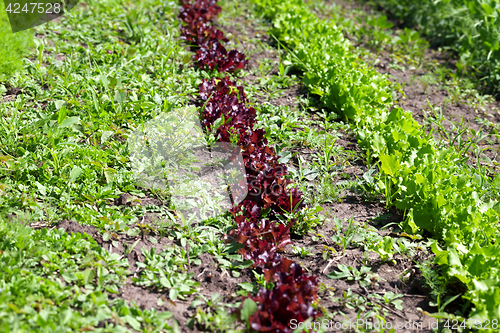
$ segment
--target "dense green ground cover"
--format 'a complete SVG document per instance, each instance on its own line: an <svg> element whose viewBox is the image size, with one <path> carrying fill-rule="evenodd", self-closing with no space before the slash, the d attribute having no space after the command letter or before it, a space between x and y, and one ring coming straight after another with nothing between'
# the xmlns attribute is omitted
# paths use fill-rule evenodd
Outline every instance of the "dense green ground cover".
<svg viewBox="0 0 500 333"><path fill-rule="evenodd" d="M38 43L34 62L26 61L25 75L13 76L7 86L21 88L22 93L0 106L0 208L3 215L14 214L18 220L50 227L65 218L96 226L114 244L121 242L120 236L140 233L169 238L176 242L160 254L146 253L141 272L134 280L135 285L165 291L163 300L177 301L198 291L199 283L184 269L190 259L193 268L200 263L198 255L209 254L215 258L219 269L236 277L245 265L238 254L231 254L222 238L235 223L226 217L201 222L196 228L187 228L169 205L135 205L117 206L111 204L121 193L130 193L133 204L148 195L164 200L162 193L152 193L137 187L130 168L126 138L140 125L171 108L188 105L202 76L217 76L190 68L190 55L178 41L177 3L151 0L134 3L120 0L88 1L60 21L39 27L38 32L53 43ZM463 151L468 148L462 143L457 149L436 146L409 114L398 108L389 113L392 93L388 81L360 61L335 25L327 21L320 21L298 2L263 1L274 24L273 34L292 51L279 66L277 75L267 75L278 65L265 58L253 74L255 82L244 87L253 103L264 95L270 100L301 79L296 74L287 75L292 64L304 73L303 81L328 112L335 111L351 121L365 152L367 165L378 163L380 174L371 169L361 180L349 182L349 186L362 185L367 192L385 197L387 207L395 206L407 213L404 226L408 232L422 233L426 230L444 241L433 245L450 285L460 279L470 290L465 296L475 304L471 318L497 318L499 305L498 246L497 233L498 207L493 200L500 189L500 178L490 179L483 170L466 166ZM134 329L140 331L176 331L172 313L144 309L119 299L109 300L129 274L126 261L79 235L70 237L60 230L34 230L2 220L0 224L0 288L4 289L0 314L1 326L27 331L74 331L78 329L118 332ZM302 162L289 172L303 192L307 209L297 215L283 216L284 224L290 218L298 219L293 231L305 236L323 223L320 204L344 199L339 193L344 185L333 184L334 175L348 165L353 153L334 145L340 131L348 130L352 125L331 121L329 114L314 122L304 110L312 106L306 98L300 98L301 109L292 113L289 107L255 103L259 122L285 161L293 160L292 151L300 145L317 151L312 164ZM333 239L343 253L353 247L364 247L365 252L376 251L384 264L397 253L411 252L422 244L383 237L351 220L344 231L340 220L335 218L336 235ZM236 325L219 298L201 294L192 306L198 310L190 323L227 333ZM245 295L267 285L257 276L253 283L241 284L236 294ZM361 275L355 268L339 265L340 272L331 272L336 280L349 269L357 280ZM136 227L144 215L155 212L158 219L145 227ZM367 286L377 274L364 270L362 283ZM311 255L308 248L293 248L303 259ZM328 249L322 253L325 263L336 252ZM380 315L388 315L373 301L371 307ZM443 310L446 301L437 297L438 308ZM228 16L241 14L235 6ZM316 178L319 184L306 183ZM315 233L317 239L326 237ZM234 79L245 79L237 74Z"/></svg>
<svg viewBox="0 0 500 333"><path fill-rule="evenodd" d="M271 1L255 1L267 17L271 19L273 26L271 33L290 50L288 61L304 73L304 82L310 91L319 96L322 105L350 120L356 125L359 145L365 149L368 161L378 158L380 176L366 179L374 189L385 194L387 207L394 206L404 212L406 217L404 224L406 231L416 233L425 230L441 241L433 244L437 262L442 265L448 283L462 282L468 290L464 295L474 306L468 317L472 319L498 321L500 313L500 285L498 247L498 227L499 207L496 197L500 183L499 175L492 180L479 169L467 165L463 144L456 147L438 147L430 135L425 135L410 113L398 108L390 110L392 102L388 79L372 70L352 52L350 45L333 22L318 19L300 2Z"/></svg>
<svg viewBox="0 0 500 333"><path fill-rule="evenodd" d="M374 0L369 2L377 4L404 22L404 26L411 27L417 26L419 30L427 35L434 44L445 47L458 54L459 60L457 64L458 69L464 73L470 73L475 75L480 79L481 83L487 86L489 90L498 94L500 78L500 1L496 0L485 1L473 0L426 1L404 0Z"/></svg>
<svg viewBox="0 0 500 333"><path fill-rule="evenodd" d="M68 235L64 230L50 230L44 229L35 231L28 227L2 220L0 224L0 253L2 257L0 261L0 287L2 291L0 298L0 307L1 329L5 332L59 332L78 331L82 329L94 330L98 323L107 320L115 319L123 324L112 327L95 329L96 332L127 332L127 325L135 329L144 328L154 328L158 331L168 327L167 320L173 316L170 312L158 313L154 310L142 310L136 306L130 306L121 299L109 300L109 293L117 293L127 274L128 262L117 254L110 254L92 240L88 240L81 234Z"/></svg>
<svg viewBox="0 0 500 333"><path fill-rule="evenodd" d="M111 254L93 241L86 240L82 235L71 236L51 227L65 218L96 226L108 236L129 233L142 215L157 209L159 218L171 213L151 206L116 207L109 204L124 191L143 198L144 191L135 188L133 176L126 164L129 155L126 143L127 134L140 124L173 107L187 104L189 94L194 93L199 73L188 67L180 73L179 69L187 52L179 44L176 18L178 3L147 1L136 3L110 0L87 3L65 15L60 23L52 22L37 28L43 39L39 39L34 62L28 61L22 74L13 76L6 82L7 86L19 89L23 92L0 104L0 208L2 215L13 214L14 221L53 229L34 230L5 219L0 222L0 257L2 298L0 310L0 325L3 330L13 332L63 332L85 330L116 332L135 330L154 332L179 330L171 312L144 311L134 304L120 299L110 300L110 294L116 294L128 275L128 262L117 254ZM153 285L159 282L158 274L177 282L173 298L193 290L184 287L195 283L188 278L178 282L186 275L178 265L184 265L186 255L181 246L171 246L176 253L175 260L164 259L171 254L152 255L143 263L147 267L154 261L163 260L166 265L136 276L138 285ZM193 263L196 256L208 250L207 246L198 249L192 244ZM225 249L214 240L215 248ZM202 232L193 230L192 238Z"/></svg>
<svg viewBox="0 0 500 333"><path fill-rule="evenodd" d="M192 69L176 74L185 52L178 45L174 8L175 4L152 2L142 2L125 10L125 3L117 1L91 3L90 9L71 12L63 24L50 23L40 27L39 32L54 42L54 46L40 43L37 50L38 58L26 67L28 75L16 76L8 83L14 87L20 87L24 93L15 100L1 105L0 135L3 169L3 193L0 206L4 213L27 213L32 221L42 220L51 223L65 217L101 227L111 221L122 223L136 220L137 208L123 211L105 204L124 191L134 190L132 174L126 167L128 152L125 141L127 133L159 113L172 107L185 105L194 89L191 85L198 75Z"/></svg>
<svg viewBox="0 0 500 333"><path fill-rule="evenodd" d="M33 43L34 34L31 29L13 35L3 1L0 4L0 82L4 81L14 72L23 68L23 56L27 55L30 47Z"/></svg>

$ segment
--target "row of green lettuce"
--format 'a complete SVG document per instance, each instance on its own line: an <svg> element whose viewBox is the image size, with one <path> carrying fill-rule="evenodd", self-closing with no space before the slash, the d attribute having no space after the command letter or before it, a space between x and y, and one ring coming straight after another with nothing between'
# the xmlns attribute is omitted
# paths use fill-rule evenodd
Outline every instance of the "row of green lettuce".
<svg viewBox="0 0 500 333"><path fill-rule="evenodd" d="M433 242L433 250L448 282L461 281L468 288L463 297L473 303L469 319L488 320L500 319L500 252L498 229L500 206L491 193L499 190L500 176L491 181L481 172L467 165L463 153L456 148L438 147L430 134L426 135L410 113L393 106L389 79L371 69L351 51L351 46L333 22L320 19L308 10L301 0L284 1L280 0L254 0L257 10L272 21L270 33L289 50L287 60L303 72L303 82L312 94L318 95L322 106L340 114L355 124L359 144L366 152L368 158L378 158L380 171L379 178L372 184L384 193L388 206L393 206L405 212L404 228L409 232L417 233L426 230L441 242Z"/></svg>
<svg viewBox="0 0 500 333"><path fill-rule="evenodd" d="M464 71L470 71L477 75L491 89L498 93L500 86L500 0L449 0L445 1L417 0L370 0L388 11L394 16L404 21L407 26L412 27L418 26L421 32L425 33L433 43L450 49L459 55L458 68Z"/></svg>
<svg viewBox="0 0 500 333"><path fill-rule="evenodd" d="M23 66L23 56L27 55L31 46L33 45L34 35L32 29L27 30L13 34L11 29L5 6L3 1L0 1L0 82L6 81L8 77L16 71L21 70Z"/></svg>

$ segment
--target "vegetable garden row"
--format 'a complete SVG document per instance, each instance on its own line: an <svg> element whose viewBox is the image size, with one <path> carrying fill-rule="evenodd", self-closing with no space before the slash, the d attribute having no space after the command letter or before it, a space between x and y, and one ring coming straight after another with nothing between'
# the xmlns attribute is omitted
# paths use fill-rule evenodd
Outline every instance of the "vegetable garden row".
<svg viewBox="0 0 500 333"><path fill-rule="evenodd" d="M469 1L425 1L419 2L411 1L374 0L374 3L404 22L405 26L416 26L427 35L433 44L445 47L458 55L457 67L462 72L471 74L477 77L478 81L488 90L497 94L500 81L500 3L496 1L479 1L475 0Z"/></svg>
<svg viewBox="0 0 500 333"><path fill-rule="evenodd" d="M444 247L435 240L431 245L448 279L456 278L466 285L468 290L464 297L475 304L470 319L483 321L500 319L499 288L500 278L497 274L499 266L497 235L498 230L499 204L485 191L484 180L464 163L463 152L453 148L439 149L429 135L425 134L410 114L399 108L390 109L392 103L388 81L361 62L350 52L348 43L333 23L319 19L307 9L303 2L257 1L257 5L273 25L271 32L288 50L288 61L304 73L303 83L313 93L318 95L324 107L340 114L355 124L360 147L364 148L369 159L379 159L381 175L378 186L385 194L387 208L393 206L405 212L404 230L412 234L426 229L434 238L444 241ZM242 55L236 51L227 52L219 41L225 39L221 31L206 24L206 20L216 16L218 8L213 2L204 7L197 2L194 7L208 14L180 14L189 23L183 38L200 46L196 56L200 67L223 71L243 68ZM237 241L246 240L246 248L241 253L256 264L270 266L284 260L273 251L282 248L289 239L274 238L275 245L258 246L258 236L269 231L260 229L254 221L262 212L253 208L259 205L279 213L280 202L282 211L291 211L300 201L301 197L271 192L275 198L263 194L256 202L246 201L244 217L237 218L239 228L234 233L247 235L242 238L236 236ZM235 133L234 129L253 126L253 118L238 121L238 115L248 114L248 108L227 108L228 102L219 96L233 91L232 101L245 102L243 88L238 86L238 92L227 88L235 84L226 80L201 83L200 95L206 104L203 112L204 124L210 129L217 118L230 119L217 129L217 137L223 141L230 141L230 133ZM245 149L245 170L259 170L258 175L250 175L249 191L256 191L254 178L265 179L272 178L265 183L271 188L280 175L273 176L275 162L263 153L249 155ZM254 329L262 329L263 319L258 317L270 300L284 298L272 294L273 290L264 297L257 296L261 309L251 318L258 318ZM287 318L279 325L282 330L293 317L302 321L309 316L275 315L281 307L276 303L263 318ZM263 144L245 139L246 134L239 137L238 146L254 152L253 146ZM273 167L269 170L255 168L267 162ZM301 299L312 301L315 296L291 300L300 304ZM275 273L266 273L266 277L271 280ZM262 250L269 263L262 261ZM283 230L270 233L282 236ZM287 182L277 188L284 190ZM257 136L250 134L262 140L264 135Z"/></svg>
<svg viewBox="0 0 500 333"><path fill-rule="evenodd" d="M21 55L26 53L32 31L2 36L13 48L0 50L9 60L0 64L0 195L0 330L15 332L95 331L104 332L220 331L296 332L297 325L342 318L382 323L409 318L401 305L403 294L419 267L433 293L430 275L411 250L431 249L436 279L448 289L433 295L434 305L429 305L430 296L405 294L405 299L425 298L425 308L438 307L434 314L413 307L408 310L443 322L450 319L481 331L496 331L500 317L500 252L498 234L500 211L497 192L500 175L489 176L485 166L468 159L471 140L438 144L410 112L396 106L394 84L362 58L342 30L348 23L325 18L323 1L252 0L244 5L264 25L268 35L245 41L248 48L265 39L265 52L279 54L273 59L231 48L248 37L224 30L221 17L231 0L183 0L181 4L152 0L129 3L124 0L87 1L59 21L37 28L35 50L21 67ZM228 153L236 148L243 158L239 168L246 171L247 197L224 214L189 224L173 203L169 189L142 188L130 168L131 135L157 116L195 104L205 133ZM458 72L470 71L478 87L495 91L499 78L498 22L499 2L426 2L378 0L373 2L409 25L416 24L430 40L458 55ZM343 222L324 203L349 201L348 197L335 194L342 185L333 183L337 172L347 175L347 165L354 169L368 197L381 198L378 210L397 217L397 233L374 229L375 213L369 222L356 223L353 216ZM361 168L340 157L346 151L337 147L338 129L354 134ZM291 83L305 89L295 96L301 107L275 106L272 98ZM391 280L378 289L381 279L371 268L402 273L393 287ZM316 255L295 246L309 242L322 249ZM335 313L325 305L328 294L340 305ZM448 13L465 13L466 20L460 23ZM304 153L312 156L322 150L321 164ZM376 23L388 28L385 16ZM329 331L313 325L308 331ZM362 246L363 257L352 250ZM287 139L299 142L299 151ZM343 286L348 280L360 287ZM254 73L246 72L253 61ZM0 33L7 22L0 20ZM299 259L314 257L309 263Z"/></svg>
<svg viewBox="0 0 500 333"><path fill-rule="evenodd" d="M429 231L435 238L443 241L443 245L436 241L432 246L438 263L444 267L446 276L451 279L456 278L466 285L468 290L464 297L475 305L470 318L484 320L498 320L500 312L499 295L500 291L498 233L499 206L497 201L491 199L484 185L486 180L476 176L477 172L463 163L461 155L455 148L437 149L434 141L424 134L410 114L399 108L390 109L391 103L387 80L363 64L350 53L348 43L331 22L320 20L308 10L302 2L258 1L263 13L273 21L272 33L290 49L289 60L304 72L304 83L313 93L318 94L326 107L342 114L356 125L359 144L367 151L370 158L378 158L382 175L379 186L384 190L388 206L393 206L405 212L405 231L416 233L419 229Z"/></svg>
<svg viewBox="0 0 500 333"><path fill-rule="evenodd" d="M272 148L268 146L264 129L253 129L255 122L255 109L246 106L247 101L244 88L226 78L220 79L216 78L204 79L199 88L200 103L203 107L203 124L209 132L213 131L214 124L219 120L214 136L222 142L231 142L231 136L236 137L237 145L243 150L243 158L247 177L249 194L244 202L230 209L236 221L237 228L232 230L229 236L244 246L238 252L247 260L253 261L253 267L258 273L264 275L267 283L274 283L272 290L261 288L256 296L252 296L243 302L238 315L247 320L251 329L258 331L291 332L290 321L294 319L300 322L320 315L311 303L317 299L317 278L309 275L297 264L277 253L291 243L289 231L293 221L286 226L276 221L273 215L302 209L301 193L295 188L290 188L290 180L283 178L286 174L286 166L277 162L278 158ZM222 44L226 39L221 31L209 23L219 14L221 9L214 0L198 0L193 4L187 3L182 6L180 17L186 24L182 30L182 38L198 47L195 57L200 68L216 69L220 72L230 72L244 68L246 62L244 54L234 50L228 52ZM263 211L267 211L266 218L263 218Z"/></svg>

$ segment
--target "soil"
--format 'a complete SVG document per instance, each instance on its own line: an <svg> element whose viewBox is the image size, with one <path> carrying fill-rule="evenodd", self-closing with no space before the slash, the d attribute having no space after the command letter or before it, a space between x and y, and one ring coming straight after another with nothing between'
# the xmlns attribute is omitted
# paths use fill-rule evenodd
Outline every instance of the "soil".
<svg viewBox="0 0 500 333"><path fill-rule="evenodd" d="M6 91L4 96L3 97L3 102L8 102L16 99L17 95L21 94L22 92L21 88L17 87L7 87L7 91Z"/></svg>

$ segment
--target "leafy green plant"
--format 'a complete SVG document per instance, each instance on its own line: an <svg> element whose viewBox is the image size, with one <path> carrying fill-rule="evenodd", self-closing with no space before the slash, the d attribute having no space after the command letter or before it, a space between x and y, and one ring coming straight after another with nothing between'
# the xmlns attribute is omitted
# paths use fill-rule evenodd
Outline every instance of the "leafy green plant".
<svg viewBox="0 0 500 333"><path fill-rule="evenodd" d="M324 144L320 146L323 152L323 153L319 158L320 163L322 171L326 174L330 173L330 168L335 165L336 165L336 162L332 163L331 162L331 158L336 156L335 151L332 151L335 145L335 143L337 139L336 137L332 139L331 138L331 143L327 141L329 137L326 135L324 135Z"/></svg>
<svg viewBox="0 0 500 333"><path fill-rule="evenodd" d="M395 39L395 44L401 44L406 52L411 53L415 52L422 57L423 54L423 50L428 47L428 42L420 38L420 36L418 32L414 30L408 28L404 28L403 32L400 33Z"/></svg>
<svg viewBox="0 0 500 333"><path fill-rule="evenodd" d="M333 279L345 279L349 281L357 281L361 287L370 287L372 283L374 283L380 279L377 274L371 273L371 269L365 266L361 266L360 270L358 270L354 267L348 266L340 264L336 267L341 271L334 271L328 274L328 278L329 277Z"/></svg>
<svg viewBox="0 0 500 333"><path fill-rule="evenodd" d="M266 281L264 274L260 274L254 271L252 271L254 275L255 281L257 285L261 286L261 288L263 288L271 290L274 288L274 283Z"/></svg>
<svg viewBox="0 0 500 333"><path fill-rule="evenodd" d="M391 303L396 309L400 310L403 310L402 304L403 302L404 301L400 298L404 296L401 294L396 294L391 291L389 291L383 294L383 300L384 300L386 304L390 305Z"/></svg>
<svg viewBox="0 0 500 333"><path fill-rule="evenodd" d="M332 240L340 246L341 246L343 255L345 251L349 246L353 237L353 235L352 234L348 236L346 235L342 235L342 223L340 219L336 218L335 217L333 221L335 226L336 233L337 234L332 236ZM353 222L351 218L350 224L354 223Z"/></svg>
<svg viewBox="0 0 500 333"><path fill-rule="evenodd" d="M294 222L290 231L298 235L305 235L314 230L318 227L324 224L325 220L325 216L323 214L319 214L324 210L319 204L313 204L315 205L307 206L303 209L292 214L288 213L277 218L282 221L282 223L286 224L293 220Z"/></svg>
<svg viewBox="0 0 500 333"><path fill-rule="evenodd" d="M385 236L381 241L377 243L372 245L370 249L380 255L380 259L383 263L384 262L390 259L392 259L394 253L393 250L393 238L388 236Z"/></svg>
<svg viewBox="0 0 500 333"><path fill-rule="evenodd" d="M430 305L438 308L438 312L443 312L445 306L455 299L461 295L459 294L452 297L446 296L448 292L446 287L447 283L446 279L438 274L431 262L425 261L416 265L420 270L425 280L426 284L430 290L430 294L433 300L433 301L429 303Z"/></svg>
<svg viewBox="0 0 500 333"><path fill-rule="evenodd" d="M7 221L2 218L0 222L0 279L3 291L0 296L0 311L6 314L0 321L1 326L29 331L61 329L75 331L97 325L100 321L109 320L115 328L126 330L131 328L135 330L148 329L153 326L171 330L167 320L173 317L171 312L158 313L153 310L142 310L135 306L128 305L122 300L109 300L108 293L116 294L130 272L127 261L118 255L106 251L87 235L78 233L69 235L62 229L48 229L34 230L22 225L17 221Z"/></svg>
<svg viewBox="0 0 500 333"><path fill-rule="evenodd" d="M384 42L389 41L391 36L391 32L386 30L393 27L392 23L387 21L387 16L382 16L376 17L372 16L365 19L365 23L359 33L367 37L368 45L376 49L380 47Z"/></svg>
<svg viewBox="0 0 500 333"><path fill-rule="evenodd" d="M305 258L305 257L313 255L313 251L312 253L311 250L306 248L307 247L297 247L293 246L293 252L298 255L300 255L301 258Z"/></svg>
<svg viewBox="0 0 500 333"><path fill-rule="evenodd" d="M366 226L362 227L356 222L352 218L348 220L348 225L344 230L343 228L341 220L337 218L334 218L333 221L336 233L336 234L332 236L332 240L342 248L342 253L344 254L346 249L351 245L355 247L363 246L365 251L369 249L373 243L377 242L381 238L375 230Z"/></svg>
<svg viewBox="0 0 500 333"><path fill-rule="evenodd" d="M185 251L177 248L162 251L159 255L155 253L155 247L149 251L143 250L143 254L145 257L144 263L140 262L136 264L145 270L137 278L133 278L133 282L139 285L147 287L154 287L159 290L168 290L169 298L174 302L177 298L184 299L185 295L189 295L195 292L200 284L191 279L195 273L187 272L187 260Z"/></svg>
<svg viewBox="0 0 500 333"><path fill-rule="evenodd" d="M188 320L187 325L190 329L194 329L195 323L200 328L207 329L216 332L233 332L237 324L234 317L227 311L227 307L234 307L229 304L223 304L220 296L218 293L214 293L208 298L201 294L197 296L190 306L192 308L196 308L196 314Z"/></svg>
<svg viewBox="0 0 500 333"><path fill-rule="evenodd" d="M471 73L479 78L478 83L482 86L484 81L488 88L498 94L498 87L500 67L500 48L499 44L500 28L498 10L498 3L494 1L485 2L477 0L468 0L464 1L456 0L434 2L430 1L421 2L410 0L401 1L389 0L369 0L383 8L394 17L402 20L407 27L419 26L421 31L429 37L433 43L437 44L449 49L458 54L459 60L457 67L462 74Z"/></svg>

